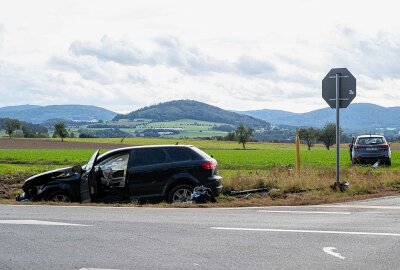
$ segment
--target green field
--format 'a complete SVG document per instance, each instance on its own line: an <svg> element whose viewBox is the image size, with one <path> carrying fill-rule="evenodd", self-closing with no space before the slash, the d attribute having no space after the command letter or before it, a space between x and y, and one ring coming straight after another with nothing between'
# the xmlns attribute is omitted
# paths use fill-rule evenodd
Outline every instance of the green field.
<svg viewBox="0 0 400 270"><path fill-rule="evenodd" d="M132 134L134 132L143 132L144 130L155 129L179 129L179 134L169 134L161 135L161 137L166 138L172 138L176 139L183 138L200 138L204 137L225 136L227 132L213 130L214 127L221 125L227 125L222 123L204 121L187 119L182 119L177 121L155 122L151 120L147 119L138 119L134 121L129 121L125 119L118 121L108 121L102 124L109 126L106 128L92 128L87 125L83 125L80 127L68 128L68 132L73 132L77 138L79 134L78 130L81 128L86 129L89 131L98 131L103 129L107 129L115 127L118 127L118 125L122 125L127 126L119 129L125 132ZM52 134L52 131L49 131L50 135Z"/></svg>
<svg viewBox="0 0 400 270"><path fill-rule="evenodd" d="M345 200L354 196L363 196L380 192L394 191L400 189L400 150L392 150L392 167L371 168L371 166L352 166L348 154L347 146L342 146L341 162L342 178L350 181L351 186L345 195L336 195L330 191L329 185L335 180L335 149L327 150L320 145L314 146L310 152L305 146L301 145L301 175L295 176L295 144L249 143L246 150L241 149L240 145L235 142L224 142L204 140L179 140L179 144L192 144L202 149L217 160L219 165L219 173L224 179L225 190L236 190L260 187L274 187L279 189L278 197L286 198L287 194L293 194L290 198L295 199L297 204L326 201L338 201ZM20 188L25 178L38 173L52 169L86 163L95 150L37 149L0 149L0 194L2 187L6 192L5 198L11 198L20 192ZM129 138L123 142L132 145L167 144L175 144L177 140L169 139ZM66 141L108 143L119 144L121 139L70 139ZM392 149L399 149L398 145L392 143ZM295 195L299 192L306 192L305 196ZM285 199L282 203L291 203L290 200ZM8 188L10 180L14 185ZM108 150L102 149L101 154ZM266 204L262 200L259 204Z"/></svg>
<svg viewBox="0 0 400 270"><path fill-rule="evenodd" d="M268 170L277 167L295 167L295 144L249 143L247 146L248 150L243 150L239 144L235 142L222 142L202 140L180 140L181 144L192 144L202 149L210 155L217 159L221 173L223 174L225 170ZM72 150L62 149L58 150L48 149L0 149L0 175L10 172L6 169L12 167L14 171L19 168L18 172L25 175L31 173L33 168L36 173L42 165L44 170L50 167L61 166L66 166L78 164L85 164L92 154L94 150ZM327 150L319 145L314 147L309 151L303 144L301 147L301 167L335 168L335 149ZM123 143L135 145L164 144L174 144L176 140L168 139L128 138ZM68 141L112 143L119 143L120 139L73 139L69 138ZM341 153L341 167L347 167L351 166L347 148L343 147ZM400 151L393 151L392 164L391 170L396 170L400 168ZM102 149L103 154L107 149Z"/></svg>

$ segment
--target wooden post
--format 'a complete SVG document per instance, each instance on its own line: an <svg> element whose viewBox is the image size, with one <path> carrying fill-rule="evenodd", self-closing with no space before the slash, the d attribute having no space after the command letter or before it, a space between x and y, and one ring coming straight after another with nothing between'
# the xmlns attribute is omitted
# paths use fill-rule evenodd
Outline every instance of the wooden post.
<svg viewBox="0 0 400 270"><path fill-rule="evenodd" d="M300 176L300 145L299 132L299 128L296 128L296 172L297 176Z"/></svg>

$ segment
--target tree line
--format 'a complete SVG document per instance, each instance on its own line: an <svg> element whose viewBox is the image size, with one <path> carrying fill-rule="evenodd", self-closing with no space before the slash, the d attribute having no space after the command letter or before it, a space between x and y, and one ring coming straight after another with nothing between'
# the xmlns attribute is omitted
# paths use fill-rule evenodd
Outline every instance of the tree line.
<svg viewBox="0 0 400 270"><path fill-rule="evenodd" d="M328 150L336 143L336 124L332 123L327 123L324 127L320 129L316 128L299 128L299 137L302 143L307 145L309 151L314 144L319 142L323 144ZM347 136L343 132L340 128L339 132L341 141L345 142L349 140Z"/></svg>
<svg viewBox="0 0 400 270"><path fill-rule="evenodd" d="M33 124L17 120L18 119L4 119L0 126L4 128L6 133L10 139L15 135L17 131L22 132L22 136L26 138L48 138L48 130L44 127L37 124ZM64 123L61 122L54 125L54 129L53 138L59 137L63 140L67 137L74 137L73 132L69 133L67 131Z"/></svg>
<svg viewBox="0 0 400 270"><path fill-rule="evenodd" d="M299 137L302 143L306 144L308 146L308 150L311 150L315 143L321 143L329 150L336 142L336 125L333 123L327 123L324 127L320 129L316 128L299 128ZM254 141L253 135L254 129L243 126L245 125L240 125L233 131L229 133L222 139L228 141L238 141L238 143L242 144L244 150L247 142ZM350 139L340 130L341 141L346 142Z"/></svg>

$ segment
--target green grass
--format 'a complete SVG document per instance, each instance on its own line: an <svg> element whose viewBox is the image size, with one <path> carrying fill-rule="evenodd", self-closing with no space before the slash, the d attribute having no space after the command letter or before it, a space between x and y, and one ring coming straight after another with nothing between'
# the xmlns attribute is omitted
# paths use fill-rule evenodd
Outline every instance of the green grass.
<svg viewBox="0 0 400 270"><path fill-rule="evenodd" d="M259 187L273 187L279 189L268 204L277 199L282 199L281 203L305 204L311 202L318 203L323 202L342 201L352 197L378 193L386 189L400 189L400 150L392 150L392 166L374 169L370 167L351 166L347 148L343 147L341 151L341 161L342 179L348 180L351 184L349 190L343 195L333 194L328 186L335 180L335 149L327 150L320 145L313 147L310 152L303 144L301 148L301 174L298 178L295 173L295 144L249 143L247 146L248 150L242 150L240 145L236 142L223 142L203 140L178 140L180 144L191 144L201 148L219 161L219 174L223 177L225 190L236 189L245 189ZM0 189L6 190L6 198L11 198L19 192L24 179L29 176L52 169L86 163L95 150L13 149L0 149ZM171 139L130 138L125 139L124 143L135 145L166 144L174 144L177 140ZM68 139L68 141L109 143L120 144L120 139ZM265 200L254 203L266 204ZM308 195L301 195L304 191ZM285 196L289 196L290 200Z"/></svg>
<svg viewBox="0 0 400 270"><path fill-rule="evenodd" d="M64 150L42 149L0 149L0 164L29 165L60 165L81 164L85 164L94 152L93 150L70 150L62 149Z"/></svg>
<svg viewBox="0 0 400 270"><path fill-rule="evenodd" d="M251 143L247 147L254 150L241 150L236 142L225 142L194 140L186 140L182 143L196 145L218 160L221 175L227 170L238 171L236 170L247 171L267 170L278 167L294 168L295 164L295 148L294 144ZM0 165L13 165L23 167L24 165L47 166L63 166L79 164L85 164L92 154L94 150L68 150L64 149L60 150L48 149L0 149ZM301 167L322 168L320 167L335 168L335 150L327 150L321 146L316 146L309 152L304 145L301 148ZM163 139L138 138L133 141L135 145L144 144L164 144L176 142ZM393 151L392 163L392 167L384 169L391 170L400 170L400 151ZM342 149L341 154L341 167L348 167L351 165L348 155L347 149ZM117 139L96 139L95 142L110 142L117 143ZM69 139L69 141L86 141L93 142L93 139ZM6 172L4 168L0 167L0 175ZM106 151L102 149L102 154Z"/></svg>
<svg viewBox="0 0 400 270"><path fill-rule="evenodd" d="M19 178L25 178L29 176L37 174L50 170L55 169L60 167L60 165L42 165L22 164L0 164L0 176L14 177Z"/></svg>

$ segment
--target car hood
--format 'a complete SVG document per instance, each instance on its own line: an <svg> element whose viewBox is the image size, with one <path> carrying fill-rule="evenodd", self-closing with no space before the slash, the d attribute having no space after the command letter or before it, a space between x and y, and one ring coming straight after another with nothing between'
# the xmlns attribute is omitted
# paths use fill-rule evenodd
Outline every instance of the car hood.
<svg viewBox="0 0 400 270"><path fill-rule="evenodd" d="M25 184L23 185L39 185L52 181L59 179L77 178L75 176L79 173L77 173L72 170L72 167L65 167L67 168L62 168L49 171L32 176L25 180Z"/></svg>

